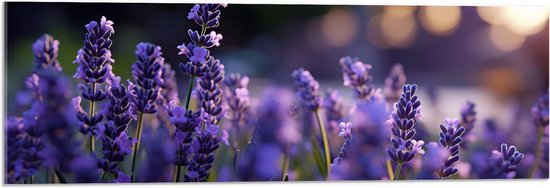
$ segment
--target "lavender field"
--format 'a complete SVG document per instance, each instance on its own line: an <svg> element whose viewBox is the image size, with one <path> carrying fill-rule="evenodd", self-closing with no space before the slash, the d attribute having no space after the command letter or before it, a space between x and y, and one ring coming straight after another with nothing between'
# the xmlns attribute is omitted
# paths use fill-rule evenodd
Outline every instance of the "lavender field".
<svg viewBox="0 0 550 188"><path fill-rule="evenodd" d="M199 4L158 5L128 4L7 3L7 95L4 123L4 184L13 184L188 182L299 181L369 180L374 181L476 179L549 179L548 9L508 7L436 7L293 5ZM101 15L85 14L89 9L100 10ZM20 14L35 10L39 16ZM73 7L65 13L55 13Z"/></svg>

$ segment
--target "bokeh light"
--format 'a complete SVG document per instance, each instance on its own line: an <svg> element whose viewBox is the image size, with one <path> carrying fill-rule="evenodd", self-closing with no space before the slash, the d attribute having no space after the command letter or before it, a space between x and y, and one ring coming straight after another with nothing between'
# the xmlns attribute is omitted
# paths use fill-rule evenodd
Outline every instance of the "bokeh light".
<svg viewBox="0 0 550 188"><path fill-rule="evenodd" d="M390 47L399 48L407 47L413 42L416 32L416 23L415 19L411 16L404 16L398 17L391 14L384 14L381 18L380 23L380 27L382 35L385 41Z"/></svg>
<svg viewBox="0 0 550 188"><path fill-rule="evenodd" d="M540 32L545 26L547 22L548 16L548 8L544 7L502 7L502 17L506 20L505 25L509 30L519 34L527 35L531 35Z"/></svg>
<svg viewBox="0 0 550 188"><path fill-rule="evenodd" d="M350 44L356 37L358 30L358 22L356 16L351 12L347 9L339 8L334 8L327 13L323 18L321 24L321 31L328 44L334 47L344 47Z"/></svg>
<svg viewBox="0 0 550 188"><path fill-rule="evenodd" d="M457 28L460 22L461 18L461 12L460 7L442 6L429 6L427 7L421 7L419 15L421 25L428 31L434 35L441 36L447 36L453 33Z"/></svg>
<svg viewBox="0 0 550 188"><path fill-rule="evenodd" d="M527 38L523 35L518 34L510 31L506 28L504 26L500 26L496 25L498 26L491 26L489 32L489 36L494 46L498 49L504 52L509 52L514 51L520 48L524 43L526 39Z"/></svg>

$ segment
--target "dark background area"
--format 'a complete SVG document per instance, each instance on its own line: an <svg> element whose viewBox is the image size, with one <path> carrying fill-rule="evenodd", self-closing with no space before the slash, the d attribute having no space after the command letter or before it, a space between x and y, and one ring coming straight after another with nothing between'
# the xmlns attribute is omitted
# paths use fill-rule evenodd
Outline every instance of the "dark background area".
<svg viewBox="0 0 550 188"><path fill-rule="evenodd" d="M342 79L338 59L347 55L359 57L362 61L373 65L372 75L377 86L381 87L393 63L403 63L409 83L416 83L432 89L441 86L487 87L496 95L517 98L530 102L548 86L548 23L539 34L528 36L521 48L512 52L499 52L477 43L478 34L489 25L479 18L476 12L476 7L461 7L461 20L455 32L451 35L442 37L432 35L416 22L414 42L406 48L377 48L367 38L367 25L372 17L384 11L382 6L279 5L263 5L231 4L222 10L221 25L215 30L224 36L220 47L213 49L213 54L222 61L227 72L241 72L255 78L290 85L292 70L302 67L311 71L318 80L329 85L340 84ZM186 58L177 55L177 45L189 41L187 29L199 29L197 25L187 19L187 13L193 4L113 3L33 3L11 2L6 4L7 53L7 87L8 105L17 91L23 89L24 78L31 73L33 58L31 48L32 43L44 33L49 33L60 41L59 58L65 74L72 76L77 67L73 62L84 38L85 30L84 26L92 20L98 21L103 15L114 22L115 33L112 38L113 42L112 53L115 60L112 71L124 79L130 79L131 65L135 60L134 52L136 44L143 41L150 42L161 46L166 61L175 67ZM357 20L357 33L353 40L344 46L336 47L325 45L317 27L325 14L334 9L348 10ZM495 70L512 70L516 75L498 74L489 81L484 77ZM178 81L185 85L188 80L177 70ZM412 14L418 18L418 9ZM516 79L517 83L511 83L509 79ZM502 85L505 89L493 88ZM178 87L181 93L185 87Z"/></svg>

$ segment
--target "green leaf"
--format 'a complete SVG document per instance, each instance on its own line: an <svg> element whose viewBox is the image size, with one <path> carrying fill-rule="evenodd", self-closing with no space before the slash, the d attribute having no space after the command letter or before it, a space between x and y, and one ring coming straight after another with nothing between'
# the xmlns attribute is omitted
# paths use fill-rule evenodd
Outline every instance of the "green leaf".
<svg viewBox="0 0 550 188"><path fill-rule="evenodd" d="M313 154L315 159L315 161L319 170L323 176L324 177L326 178L327 172L326 173L326 168L324 162L324 158L321 153L319 146L316 139L313 137L311 140L313 150Z"/></svg>

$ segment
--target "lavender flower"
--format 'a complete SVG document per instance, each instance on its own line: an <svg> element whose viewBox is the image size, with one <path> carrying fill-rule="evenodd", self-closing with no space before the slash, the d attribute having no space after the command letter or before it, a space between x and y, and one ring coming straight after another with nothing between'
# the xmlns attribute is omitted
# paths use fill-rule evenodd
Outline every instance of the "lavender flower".
<svg viewBox="0 0 550 188"><path fill-rule="evenodd" d="M177 83L176 79L175 72L176 71L172 70L171 65L165 62L161 68L161 79L163 82L159 84L160 88L161 88L160 92L159 99L161 105L159 106L168 105L170 101L175 101L179 104L179 99L177 87Z"/></svg>
<svg viewBox="0 0 550 188"><path fill-rule="evenodd" d="M197 31L188 30L188 34L191 40L191 42L187 44L184 43L176 47L180 50L179 55L185 55L190 61L184 63L180 63L179 66L180 70L193 78L204 76L208 70L206 63L211 58L208 48L220 45L220 40L224 37L212 30L209 34L206 33L207 29L218 27L221 13L220 8L224 5L216 4L196 4L190 11L187 18L196 22L201 28L201 34Z"/></svg>
<svg viewBox="0 0 550 188"><path fill-rule="evenodd" d="M319 84L314 78L309 71L307 71L302 68L294 71L292 75L294 79L294 84L297 90L297 94L304 106L311 111L316 111L319 109L321 102L319 95Z"/></svg>
<svg viewBox="0 0 550 188"><path fill-rule="evenodd" d="M112 68L111 64L115 62L111 57L111 53L110 48L112 44L111 35L114 33L113 22L102 17L99 23L95 21L92 21L85 26L87 32L85 36L84 45L78 52L76 59L73 63L77 63L78 65L77 70L73 76L75 78L82 80L85 84L80 84L79 88L82 93L82 97L90 102L90 110L87 114L82 111L77 112L80 123L82 133L94 135L98 124L103 118L102 113L94 114L95 102L102 101L106 96L105 92L100 88L98 88L98 84L102 84L110 77L112 77ZM93 143L91 148L93 151Z"/></svg>
<svg viewBox="0 0 550 188"><path fill-rule="evenodd" d="M451 119L447 118L440 126L441 131L440 134L440 141L439 139L440 144L448 150L451 154L444 164L437 172L438 176L442 178L447 178L454 174L458 172L458 169L453 166L452 165L459 160L459 145L462 141L462 136L465 131L464 127L461 127L457 119Z"/></svg>
<svg viewBox="0 0 550 188"><path fill-rule="evenodd" d="M549 97L548 93L545 93L545 94L538 98L536 102L531 109L531 111L533 115L534 122L535 124L543 127L547 127L549 124Z"/></svg>
<svg viewBox="0 0 550 188"><path fill-rule="evenodd" d="M238 73L232 73L223 81L226 87L226 91L224 92L225 100L229 110L228 113L228 117L233 123L232 127L229 131L235 135L231 138L235 138L232 143L234 148L238 148L238 141L241 137L241 127L247 124L249 120L250 97L249 98L248 84L249 80L248 76L243 76Z"/></svg>
<svg viewBox="0 0 550 188"><path fill-rule="evenodd" d="M197 135L195 139L192 144L192 149L194 154L188 166L188 172L185 176L185 182L205 182L208 178L210 169L213 165L214 159L214 153L220 146L220 142L222 141L218 135L220 128L216 125L207 122L204 129L197 128Z"/></svg>
<svg viewBox="0 0 550 188"><path fill-rule="evenodd" d="M161 77L162 83L159 84L160 88L160 94L157 98L156 102L157 106L161 107L169 105L170 101L175 101L173 102L180 103L177 88L177 83L175 73L175 71L171 69L171 65L169 63L165 63L161 69ZM163 110L158 110L156 115L160 124L164 127L170 127L169 116L167 109Z"/></svg>
<svg viewBox="0 0 550 188"><path fill-rule="evenodd" d="M24 133L22 119L18 117L10 117L6 120L7 148L7 160L7 165L5 173L6 177L8 183L16 183L21 180L25 178L26 176L23 166L23 162L22 158L23 152L21 151L24 139Z"/></svg>
<svg viewBox="0 0 550 188"><path fill-rule="evenodd" d="M417 87L415 84L411 85L408 84L403 86L403 92L398 102L394 103L394 110L392 113L390 118L386 123L392 126L391 128L393 135L390 139L390 142L392 146L387 152L391 160L399 164L394 178L398 178L400 168L402 164L408 162L414 158L417 153L425 153L422 149L424 142L421 140L417 141L413 139L416 132L414 125L421 115L419 110L420 102L415 94Z"/></svg>
<svg viewBox="0 0 550 188"><path fill-rule="evenodd" d="M353 124L350 122L341 122L339 125L340 129L341 129L338 135L343 138L344 138L344 143L338 155L339 156L334 159L333 165L337 165L340 164L341 161L345 159L349 152L349 147L351 143L352 136L352 132Z"/></svg>
<svg viewBox="0 0 550 188"><path fill-rule="evenodd" d="M204 121L204 114L201 108L197 111L186 110L185 108L178 106L176 102L171 102L170 106L165 107L169 109L170 122L175 126L174 141L176 145L176 156L175 164L182 166L187 166L189 154L192 154L191 146L196 128Z"/></svg>
<svg viewBox="0 0 550 188"><path fill-rule="evenodd" d="M224 78L224 67L219 60L210 57L207 63L208 70L204 76L199 78L198 81L199 86L198 91L198 98L200 102L200 107L203 108L206 113L209 114L210 119L208 121L213 124L217 124L223 115L221 103L222 99L222 90L220 85Z"/></svg>
<svg viewBox="0 0 550 188"><path fill-rule="evenodd" d="M161 89L159 85L163 83L162 76L162 71L161 69L164 64L164 59L162 56L161 47L150 43L141 42L137 45L135 53L136 55L136 62L132 66L132 74L137 86L133 87L132 94L133 96L132 101L138 112L145 113L154 113L157 111L155 101L159 95Z"/></svg>
<svg viewBox="0 0 550 188"><path fill-rule="evenodd" d="M130 122L135 119L135 115L130 104L130 90L120 83L120 77L115 77L111 82L113 83L107 89L107 102L105 106L105 115L107 122L102 124L99 129L99 137L103 144L103 158L98 160L98 167L103 170L103 173L110 173L117 178L122 173L118 164L124 160L125 156L131 153L133 144L137 141L128 136L127 129Z"/></svg>
<svg viewBox="0 0 550 188"><path fill-rule="evenodd" d="M539 167L539 162L541 159L542 150L548 148L547 142L543 144L543 140L549 140L547 139L543 139L545 136L544 131L548 132L549 114L549 98L548 93L546 93L539 98L535 103L531 109L534 124L537 126L537 137L535 147L535 160L529 172L529 177L533 177ZM545 156L544 160L547 165L548 158ZM546 133L546 138L548 137ZM540 165L543 166L545 165Z"/></svg>
<svg viewBox="0 0 550 188"><path fill-rule="evenodd" d="M462 137L466 140L462 142L461 143L462 146L466 147L468 142L466 141L472 141L474 136L469 134L472 129L473 129L476 118L475 104L474 103L470 101L466 101L466 102L462 109L461 114L461 121L460 123L463 128L464 126L465 131L463 136Z"/></svg>
<svg viewBox="0 0 550 188"><path fill-rule="evenodd" d="M43 70L39 72L40 80L40 95L44 98L38 113L38 121L39 125L46 128L46 137L50 147L47 148L47 158L52 160L52 164L58 165L60 170L65 173L74 172L77 182L95 182L99 180L99 176L94 165L77 165L72 163L84 155L80 148L80 142L75 139L75 130L73 125L75 116L74 108L69 107L70 103L69 99L71 90L66 87L70 85L67 78L63 77L60 72L48 70ZM94 179L84 178L90 176L96 177Z"/></svg>
<svg viewBox="0 0 550 188"><path fill-rule="evenodd" d="M372 66L368 64L365 64L357 58L352 58L347 56L341 58L339 62L342 68L344 83L343 81L344 86L347 86L353 89L354 94L356 98L360 99L364 99L368 98L374 90L371 82L372 78L369 72L372 68Z"/></svg>
<svg viewBox="0 0 550 188"><path fill-rule="evenodd" d="M509 148L507 144L503 143L501 146L500 151L494 150L492 152L492 156L490 157L489 164L490 165L488 171L480 178L513 178L515 175L516 166L525 158L524 154L519 152L516 147L512 145Z"/></svg>
<svg viewBox="0 0 550 188"><path fill-rule="evenodd" d="M44 34L40 38L33 43L32 47L34 54L34 62L35 66L33 72L44 69L49 69L49 68L53 69L57 71L61 71L62 69L59 63L58 59L59 41L55 39L50 35Z"/></svg>
<svg viewBox="0 0 550 188"><path fill-rule="evenodd" d="M338 123L342 120L344 115L343 113L343 109L342 98L338 90L337 90L330 88L326 90L325 91L325 96L323 99L322 107L325 109L327 118L329 124L328 128L327 128L329 132L336 127L337 127Z"/></svg>
<svg viewBox="0 0 550 188"><path fill-rule="evenodd" d="M401 89L406 82L407 79L403 69L403 66L400 64L394 64L392 67L388 77L386 77L385 82L384 93L386 101L393 103L399 99L401 93Z"/></svg>

